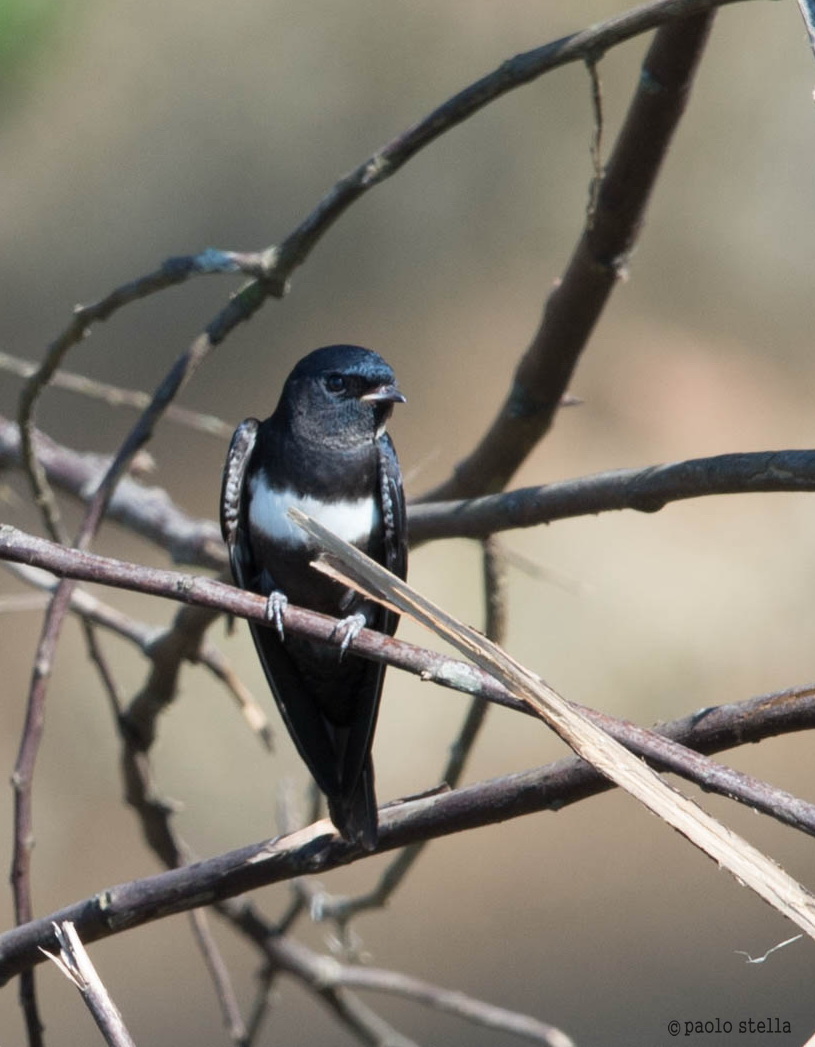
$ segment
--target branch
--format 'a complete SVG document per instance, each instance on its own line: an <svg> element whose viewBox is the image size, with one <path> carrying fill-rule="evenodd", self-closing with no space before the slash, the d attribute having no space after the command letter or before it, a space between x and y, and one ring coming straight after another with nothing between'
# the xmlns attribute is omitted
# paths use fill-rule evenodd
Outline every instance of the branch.
<svg viewBox="0 0 815 1047"><path fill-rule="evenodd" d="M397 995L453 1015L483 1027L513 1034L548 1047L574 1047L573 1040L559 1029L526 1015L488 1004L459 992L450 991L419 979L391 970L342 963L331 957L320 956L298 942L285 938L276 938L269 945L272 962L298 977L320 993L335 994L349 988L367 990Z"/></svg>
<svg viewBox="0 0 815 1047"><path fill-rule="evenodd" d="M815 450L783 450L728 454L636 469L621 469L561 482L457 501L412 504L409 508L410 538L414 546L433 539L458 537L477 538L506 530L536 526L557 520L626 509L652 513L672 502L711 495L815 491Z"/></svg>
<svg viewBox="0 0 815 1047"><path fill-rule="evenodd" d="M793 706L788 705L789 694L758 706L756 722L739 722L733 734L727 725L714 731L712 743L704 740L713 724L710 712L695 715L676 737L663 727L658 734L571 702L572 706L596 722L638 754L709 789L737 799L799 829L815 835L815 806L765 784L689 752L675 743L691 732L693 748L708 752L815 725L815 694L807 690L792 692ZM266 599L210 579L131 564L71 549L25 534L7 526L0 526L0 558L36 564L58 574L155 595L266 623ZM351 649L363 656L389 664L439 684L530 714L523 701L479 668L363 628L351 644ZM285 614L286 629L325 644L339 644L334 619L289 605ZM143 741L149 745L149 732Z"/></svg>
<svg viewBox="0 0 815 1047"><path fill-rule="evenodd" d="M715 14L711 9L697 9L703 12L662 26L657 33L644 62L637 90L602 179L593 194L595 206L564 274L550 294L537 332L516 370L511 389L500 411L476 448L456 468L452 477L424 496L423 502L473 496L501 490L548 429L581 355L611 293L625 269L639 233L647 204L684 107ZM595 60L599 49L585 52L583 58Z"/></svg>
<svg viewBox="0 0 815 1047"><path fill-rule="evenodd" d="M20 396L18 418L24 467L28 476L35 502L43 511L49 532L55 539L59 537L61 525L58 509L44 473L38 461L34 439L35 407L42 393L52 379L68 351L88 336L94 324L107 320L123 306L185 281L194 275L241 271L240 255L208 249L198 255L169 259L153 272L118 287L96 303L75 308L71 321L49 346L43 361L26 382ZM211 326L215 332L219 318L240 313L242 308L249 309L251 295L236 297Z"/></svg>
<svg viewBox="0 0 815 1047"><path fill-rule="evenodd" d="M620 469L565 481L479 497L449 501L411 503L407 509L412 547L430 540L459 537L480 539L503 531L540 525L558 520L625 509L654 513L672 502L713 495L786 492L810 492L815 490L815 450L792 449L726 454L634 469ZM176 506L166 490L125 477L120 483L108 509L108 517L169 552L172 562L222 570L227 562L219 528L213 521L191 517ZM76 498L87 499L108 459L78 452L38 432L38 451L49 481ZM20 467L19 438L15 424L0 416L0 468Z"/></svg>
<svg viewBox="0 0 815 1047"><path fill-rule="evenodd" d="M129 477L122 477L108 506L107 517L166 550L174 562L221 570L227 566L227 558L218 526L212 521L193 518L177 507L166 491L158 487L144 485ZM110 462L109 457L79 452L55 442L39 430L34 430L34 439L38 459L49 483L83 501L87 501ZM19 431L15 423L0 415L0 468L22 467Z"/></svg>
<svg viewBox="0 0 815 1047"><path fill-rule="evenodd" d="M51 377L49 385L92 399L101 401L113 408L124 407L141 410L149 406L150 398L146 392L119 387L68 371L56 370ZM217 417L184 408L177 405L170 405L166 412L166 419L191 429L228 440L234 428ZM38 372L38 365L32 361L25 360L0 351L0 368L25 379L33 377Z"/></svg>
<svg viewBox="0 0 815 1047"><path fill-rule="evenodd" d="M318 875L358 859L349 845L337 837L327 821L274 841L264 842L158 875L112 887L45 917L0 934L0 984L43 960L40 947L54 949L52 921L73 920L86 944L190 908L234 897L252 889L304 875ZM547 810L554 811L612 788L611 783L580 759L567 758L547 766L388 806L380 810L380 854L425 839L439 837ZM713 708L661 726L659 733L707 752L753 742L772 735L815 725L815 686L804 689L757 697L750 701Z"/></svg>

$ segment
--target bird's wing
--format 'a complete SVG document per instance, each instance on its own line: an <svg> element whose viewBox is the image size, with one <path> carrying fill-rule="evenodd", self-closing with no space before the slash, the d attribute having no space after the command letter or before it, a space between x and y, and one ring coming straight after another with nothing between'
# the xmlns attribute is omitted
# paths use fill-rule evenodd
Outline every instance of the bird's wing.
<svg viewBox="0 0 815 1047"><path fill-rule="evenodd" d="M243 513L243 497L246 471L256 442L259 423L257 419L249 418L239 425L232 436L223 472L220 502L220 518L222 535L228 550L233 577L240 587L247 588L245 566L242 560L242 547L241 534L244 526Z"/></svg>
<svg viewBox="0 0 815 1047"><path fill-rule="evenodd" d="M384 530L385 556L384 566L402 580L407 576L407 527L405 502L401 471L393 444L388 434L383 434L378 443L380 463L380 492Z"/></svg>
<svg viewBox="0 0 815 1047"><path fill-rule="evenodd" d="M379 458L379 494L382 523L381 563L400 578L406 577L407 563L407 533L405 503L400 469L395 450L389 436L385 433L377 443ZM345 740L342 770L342 780L347 789L364 774L371 747L378 713L385 669L384 665L367 660L359 689L357 703L359 714L350 726ZM377 604L374 610L366 615L369 627L389 635L394 635L400 616Z"/></svg>
<svg viewBox="0 0 815 1047"><path fill-rule="evenodd" d="M293 741L320 788L327 793L335 793L340 789L335 748L321 713L308 696L308 684L296 663L285 649L273 627L249 621L249 627L265 675ZM257 438L259 422L251 417L238 426L230 444L223 475L220 506L221 530L228 549L231 568L236 584L242 588L268 597L276 588L275 580L268 571L258 565L252 547L247 517L246 472Z"/></svg>

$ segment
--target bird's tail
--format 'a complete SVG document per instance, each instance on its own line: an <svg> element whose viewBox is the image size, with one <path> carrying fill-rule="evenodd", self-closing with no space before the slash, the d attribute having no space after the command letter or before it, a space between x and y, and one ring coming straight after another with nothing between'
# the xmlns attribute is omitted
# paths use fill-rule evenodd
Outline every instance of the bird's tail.
<svg viewBox="0 0 815 1047"><path fill-rule="evenodd" d="M343 838L350 843L360 846L368 852L376 849L378 838L378 814L374 786L374 773L372 760L369 753L361 772L352 790L328 797L329 813L332 821Z"/></svg>

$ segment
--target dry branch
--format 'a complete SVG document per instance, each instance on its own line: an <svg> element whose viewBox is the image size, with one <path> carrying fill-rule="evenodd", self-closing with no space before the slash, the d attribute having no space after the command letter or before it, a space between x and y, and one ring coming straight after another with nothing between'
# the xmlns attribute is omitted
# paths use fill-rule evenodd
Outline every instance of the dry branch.
<svg viewBox="0 0 815 1047"><path fill-rule="evenodd" d="M515 372L509 393L494 421L474 450L455 469L452 477L424 496L424 502L475 496L501 490L549 428L583 350L618 280L624 274L642 224L647 204L674 133L684 111L695 73L705 46L715 12L711 9L661 26L645 58L635 95L602 178L593 188L589 219L565 272L548 296L541 323ZM600 48L583 53L585 58L594 60Z"/></svg>
<svg viewBox="0 0 815 1047"><path fill-rule="evenodd" d="M708 789L732 797L808 833L815 834L815 807L776 788L705 759L676 743L691 735L693 748L708 752L815 725L815 691L804 689L759 700L749 716L742 712L743 706L722 707L730 711L723 716L720 710L706 710L688 719L677 733L661 727L659 734L572 703L635 752L647 758L657 767L669 769ZM0 525L0 558L36 564L54 572L83 580L121 587L199 606L209 612L219 611L266 622L266 603L263 598L210 579L136 565L70 549ZM501 704L516 711L530 713L523 701L484 671L472 665L365 629L352 641L352 650L448 687ZM338 643L333 619L289 605L285 619L287 629L324 643ZM134 734L143 749L149 745L154 727L154 714L144 721L139 711L133 717ZM169 852L166 864L174 864L179 859Z"/></svg>
<svg viewBox="0 0 815 1047"><path fill-rule="evenodd" d="M407 509L412 546L431 540L457 537L481 539L495 533L541 525L559 520L625 509L653 513L674 502L716 495L815 491L815 450L788 449L727 454L631 469L619 469L564 481L471 498L448 501L412 503ZM210 520L191 517L176 505L166 491L125 476L119 484L106 516L166 550L175 563L222 570L227 562L218 526ZM38 433L38 451L47 476L54 487L85 501L109 459L93 454L81 454ZM19 438L16 425L0 415L0 468L20 468Z"/></svg>

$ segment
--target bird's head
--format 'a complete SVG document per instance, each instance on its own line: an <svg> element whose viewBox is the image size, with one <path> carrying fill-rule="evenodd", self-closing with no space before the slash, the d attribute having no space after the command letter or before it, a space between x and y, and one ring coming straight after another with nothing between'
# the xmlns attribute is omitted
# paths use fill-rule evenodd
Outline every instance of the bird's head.
<svg viewBox="0 0 815 1047"><path fill-rule="evenodd" d="M333 345L315 350L300 361L290 374L284 386L278 410L284 411L293 430L312 439L322 440L335 447L370 443L381 435L395 403L405 402L405 397L398 388L393 370L379 354L361 347L349 345Z"/></svg>

